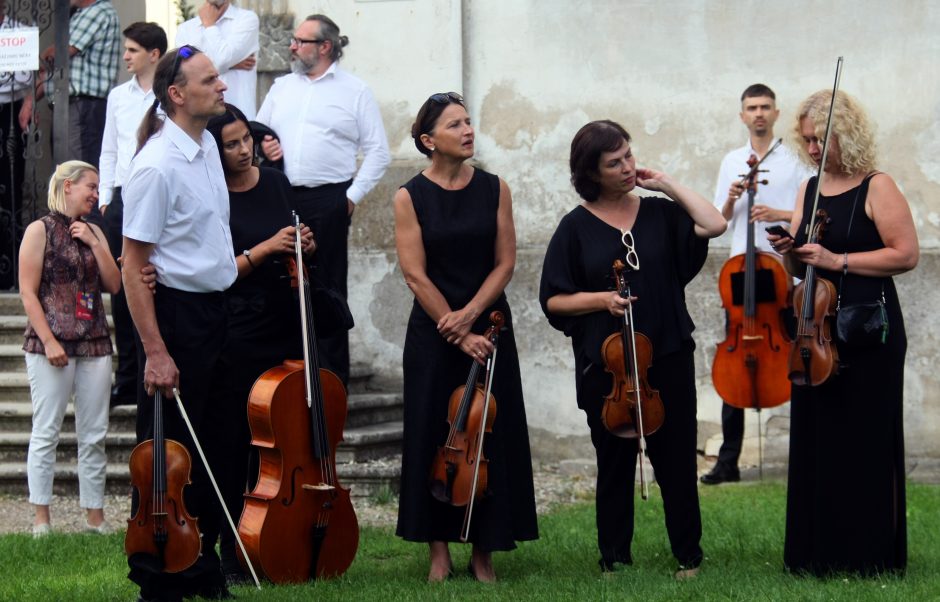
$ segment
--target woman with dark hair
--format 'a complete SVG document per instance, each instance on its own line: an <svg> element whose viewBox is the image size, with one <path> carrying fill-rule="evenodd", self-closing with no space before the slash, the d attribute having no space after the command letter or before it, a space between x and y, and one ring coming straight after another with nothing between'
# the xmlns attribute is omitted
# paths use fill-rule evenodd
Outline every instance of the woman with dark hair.
<svg viewBox="0 0 940 602"><path fill-rule="evenodd" d="M889 571L904 572L907 560L903 401L905 356L907 343L902 312L892 277L915 268L919 258L917 234L908 202L890 175L877 171L873 127L859 103L849 95L838 91L833 112L829 148L817 208L826 210L831 221L820 244L807 243L806 229L814 210L815 177L804 183L797 196L791 227L794 238L768 236L793 276L802 276L808 264L816 267L818 275L836 285L841 307L882 301L889 329L880 333L879 340L867 345L836 340L841 370L820 386L792 386L789 466L784 564L788 570L822 576L845 571L867 575ZM799 107L793 130L804 163L818 168L833 92L824 90L809 96Z"/></svg>
<svg viewBox="0 0 940 602"><path fill-rule="evenodd" d="M515 265L515 237L509 188L500 178L466 163L474 155L474 132L462 98L455 93L435 94L422 105L411 131L417 150L431 159L431 165L399 189L395 196L396 245L402 273L415 298L407 330L403 358L405 416L400 501L397 534L406 540L430 543L429 582L441 581L454 572L448 542L457 541L466 509L438 501L430 494L429 477L435 453L448 436L448 401L455 388L465 384L474 361L484 365L494 346L483 336L491 311L500 310L505 317L505 328L499 338L493 387L498 409L492 431L486 435L484 453L488 460L488 494L477 499L473 512L469 541L474 544L468 570L479 581L495 581L491 552L515 549L515 542L538 538L529 446L520 375L509 306L504 291Z"/></svg>
<svg viewBox="0 0 940 602"><path fill-rule="evenodd" d="M255 166L254 142L247 118L237 107L227 103L225 113L210 120L206 126L219 147L230 203L230 225L238 274L236 282L225 292L228 317L228 330L223 350L221 371L227 375L219 394L228 401L230 410L220 417L219 429L227 434L229 450L223 457L232 459L218 469L223 494L230 513L235 520L241 514L249 473L250 434L246 409L250 389L261 374L288 359L302 358L299 306L291 287L284 259L294 253L295 229L293 225L290 184L283 172L275 169ZM220 537L222 569L229 583L243 577L235 552L236 544L230 529L222 529ZM302 236L305 252L311 253L316 246L309 228L303 226Z"/></svg>
<svg viewBox="0 0 940 602"><path fill-rule="evenodd" d="M570 158L571 181L583 202L563 217L550 242L544 261L539 300L550 323L573 339L577 403L585 412L597 458L596 518L601 571L614 571L617 564L632 564L634 488L638 440L617 437L607 431L600 418L605 396L612 390L612 379L601 358L601 349L606 337L620 330L626 308L631 304L635 329L648 337L652 346L652 364L647 374L650 387L659 390L666 416L661 428L647 437L649 458L662 494L667 529L673 554L678 561L677 579L694 577L702 560L701 527L696 474L696 398L692 332L694 327L686 306L684 289L706 261L708 240L724 232L727 222L708 200L659 171L636 167L628 133L617 123L605 120L587 123L572 140ZM632 296L627 300L611 289L613 260L625 260ZM637 186L669 197L639 196L634 191Z"/></svg>

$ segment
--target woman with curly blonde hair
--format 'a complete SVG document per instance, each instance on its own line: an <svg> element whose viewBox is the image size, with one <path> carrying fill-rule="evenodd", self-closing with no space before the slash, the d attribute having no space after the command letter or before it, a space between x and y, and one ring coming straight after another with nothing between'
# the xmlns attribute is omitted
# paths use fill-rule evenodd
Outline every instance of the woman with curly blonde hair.
<svg viewBox="0 0 940 602"><path fill-rule="evenodd" d="M825 576L844 571L863 575L905 571L907 557L903 419L903 391L906 339L903 318L892 276L914 269L919 257L917 236L908 202L890 176L875 169L876 157L872 126L861 107L853 97L838 91L835 100L829 146L818 203L831 220L820 242L808 244L806 231L812 214L817 177L803 184L797 198L790 230L795 238L768 236L793 275L802 276L807 265L815 266L818 275L835 284L842 312L852 305L881 301L886 311L888 328L879 330L870 342L844 335L835 341L841 362L840 371L820 386L792 386L789 471L784 563L789 571ZM813 166L819 166L832 92L822 91L809 96L799 107L795 126L802 158Z"/></svg>

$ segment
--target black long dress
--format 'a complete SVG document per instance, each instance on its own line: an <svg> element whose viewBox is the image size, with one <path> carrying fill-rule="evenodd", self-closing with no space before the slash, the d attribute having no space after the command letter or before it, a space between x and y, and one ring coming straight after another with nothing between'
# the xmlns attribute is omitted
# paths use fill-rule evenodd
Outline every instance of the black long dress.
<svg viewBox="0 0 940 602"><path fill-rule="evenodd" d="M907 552L903 425L903 379L907 342L901 309L892 278L867 277L849 273L842 282L842 304L874 301L880 296L883 285L890 330L885 344L861 349L839 344L837 348L843 365L838 375L818 387L792 386L792 396L786 530L784 561L789 570L823 575L844 571L869 574L906 568ZM826 210L832 221L820 244L836 254L853 253L885 248L874 223L863 211L870 180L866 179L860 186L833 197L819 196L819 208ZM809 223L815 179L811 179L804 199L803 225ZM841 273L818 269L816 274L831 281L838 289ZM795 243L805 243L806 237L801 224ZM857 196L857 207L848 238L849 219Z"/></svg>
<svg viewBox="0 0 940 602"><path fill-rule="evenodd" d="M696 399L692 333L694 325L686 307L684 288L701 268L707 255L708 241L694 235L694 222L678 204L656 197L643 197L632 230L641 269L628 275L632 294L637 297L632 309L636 328L650 339L653 350L652 365L647 375L650 386L659 390L665 412L664 426L647 438L648 451L663 498L667 530L673 555L684 568L699 566L703 556L700 542L702 530L697 488L696 439ZM597 457L596 516L601 569L612 570L615 563L632 563L634 488L638 448L638 440L615 437L605 429L600 416L605 396L611 391L612 376L606 372L600 351L605 339L621 328L622 321L605 311L575 316L559 316L548 311L547 300L556 295L613 290L612 263L625 255L620 230L601 220L581 205L565 215L548 245L539 289L541 306L550 323L571 338L574 355L577 404L585 411Z"/></svg>
<svg viewBox="0 0 940 602"><path fill-rule="evenodd" d="M226 400L227 412L221 418L220 431L225 433L229 443L223 491L229 511L236 522L241 513L249 468L250 434L246 409L250 389L261 374L288 359L301 359L302 353L298 303L292 291L287 271L282 258L270 257L262 263L255 259L255 268L234 283L225 293L228 313L228 329L223 351L221 370L225 373L221 394ZM238 255L271 237L283 228L292 224L290 183L282 172L261 166L258 184L250 190L239 192L230 191L230 222L234 253ZM221 533L221 553L224 573L232 573L241 570L235 555L234 538L227 527Z"/></svg>
<svg viewBox="0 0 940 602"><path fill-rule="evenodd" d="M429 478L433 457L448 435L448 401L453 391L466 382L473 360L438 334L436 324L415 300L409 320L403 355L404 389L404 438L400 500L397 534L408 541L458 541L465 509L437 501L430 495ZM496 309L504 313L507 327L500 333L493 388L498 407L492 433L485 437L484 455L489 459L488 477L490 494L478 502L474 510L469 541L486 551L513 550L515 542L538 538L530 455L520 372L509 306L504 293L476 322L471 331L481 335L488 326L489 313ZM420 174L404 185L410 196L421 228L428 276L454 310L463 307L471 300L494 267L499 199L499 178L476 168L469 184L459 191L445 190Z"/></svg>

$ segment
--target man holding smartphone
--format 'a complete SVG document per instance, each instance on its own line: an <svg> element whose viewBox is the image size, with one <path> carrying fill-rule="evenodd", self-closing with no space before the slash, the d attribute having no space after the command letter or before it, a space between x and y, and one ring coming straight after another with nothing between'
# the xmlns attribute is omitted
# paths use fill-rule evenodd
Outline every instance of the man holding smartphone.
<svg viewBox="0 0 940 602"><path fill-rule="evenodd" d="M775 102L775 93L765 84L753 84L745 89L741 96L740 119L748 129L749 139L747 144L728 153L722 161L717 181L714 203L728 222L731 235L731 257L746 252L747 228L756 227L754 239L757 252L774 252L764 233L765 227L789 224L800 184L812 174L788 147L780 145L771 154L767 155L775 141L773 127L780 114ZM740 481L738 462L742 446L744 430L744 410L724 404L722 410L722 425L723 441L716 464L710 472L701 477L701 482L708 485ZM766 158L761 164L759 178L768 182L758 185L754 205L749 214L746 190L742 182L744 176L750 169L747 162L752 154L759 160Z"/></svg>

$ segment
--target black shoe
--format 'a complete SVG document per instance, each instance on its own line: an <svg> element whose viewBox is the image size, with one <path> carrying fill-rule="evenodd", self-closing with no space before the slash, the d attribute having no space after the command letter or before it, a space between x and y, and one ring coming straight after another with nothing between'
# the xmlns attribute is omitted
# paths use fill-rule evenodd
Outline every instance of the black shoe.
<svg viewBox="0 0 940 602"><path fill-rule="evenodd" d="M249 574L242 571L233 571L224 574L226 585L227 587L231 587L249 584L253 584L253 580Z"/></svg>
<svg viewBox="0 0 940 602"><path fill-rule="evenodd" d="M234 599L234 597L225 585L220 586L210 586L204 587L198 590L193 594L184 596L184 598L198 597L210 600L225 600Z"/></svg>
<svg viewBox="0 0 940 602"><path fill-rule="evenodd" d="M734 467L730 467L720 464L716 464L711 471L700 477L700 481L704 484L709 485L715 485L727 482L736 482L740 481L740 472L738 468Z"/></svg>

